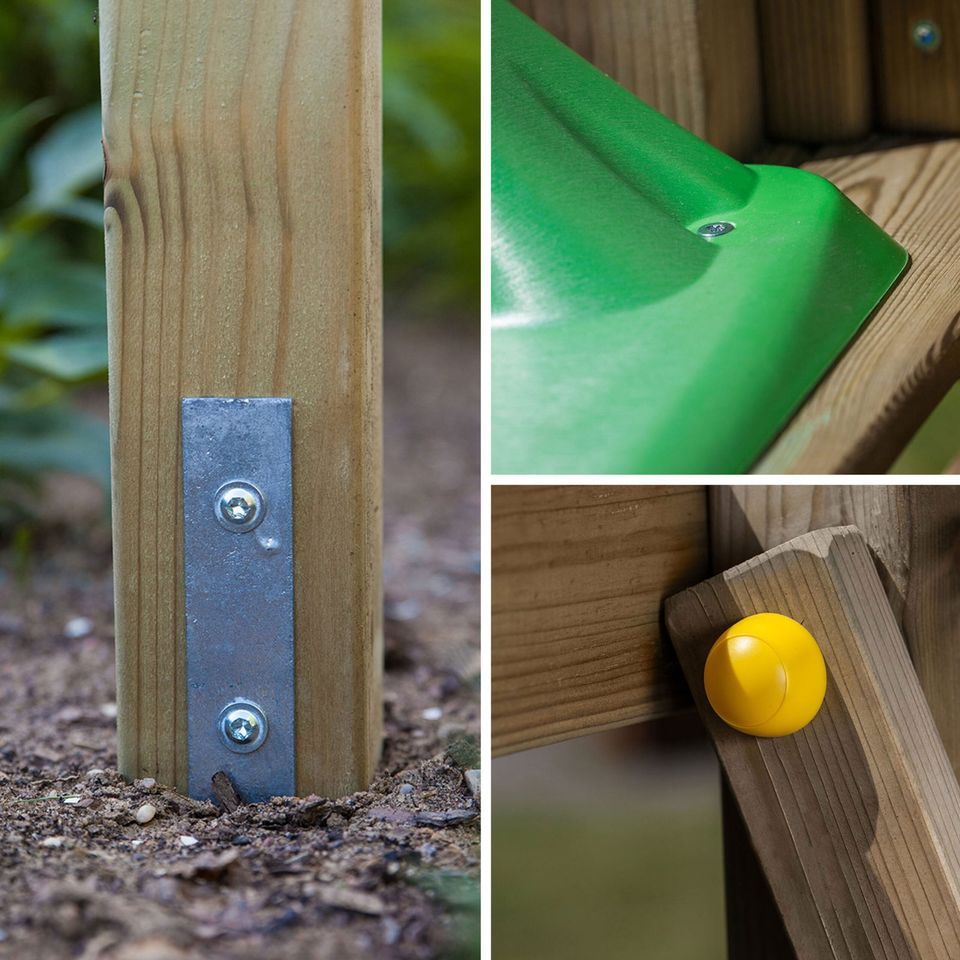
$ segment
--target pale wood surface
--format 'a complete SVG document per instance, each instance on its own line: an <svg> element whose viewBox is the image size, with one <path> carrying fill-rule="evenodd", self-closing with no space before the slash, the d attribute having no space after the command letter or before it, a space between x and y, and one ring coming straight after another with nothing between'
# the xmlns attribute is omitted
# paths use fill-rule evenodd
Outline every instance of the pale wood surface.
<svg viewBox="0 0 960 960"><path fill-rule="evenodd" d="M954 0L873 0L874 13L878 111L881 123L891 129L915 133L925 132L960 134L960 5ZM931 20L939 26L943 39L940 49L927 53L912 42L913 25L922 20Z"/></svg>
<svg viewBox="0 0 960 960"><path fill-rule="evenodd" d="M191 0L101 0L100 14L106 169L106 227L113 453L120 768L126 776L151 776L184 789L186 776L179 401L182 396L288 396L293 397L298 790L336 796L368 785L380 742L380 73L380 9L377 0L221 4Z"/></svg>
<svg viewBox="0 0 960 960"><path fill-rule="evenodd" d="M882 472L889 468L907 442L960 375L960 140L952 140L810 162L804 167L829 178L909 251L912 261L907 273L755 467L757 473L841 473Z"/></svg>
<svg viewBox="0 0 960 960"><path fill-rule="evenodd" d="M960 518L960 489L950 486L757 486L712 487L709 492L712 569L723 570L801 534L825 526L855 524L861 530L873 554L890 605L907 645L922 687L956 775L960 775L960 704L955 692L960 686L960 566L955 562ZM729 960L762 960L767 957L789 958L783 947L782 920L764 889L766 884L744 832L739 813L725 787L723 797Z"/></svg>
<svg viewBox="0 0 960 960"><path fill-rule="evenodd" d="M867 134L872 126L870 35L866 0L759 0L759 31L762 54L765 127L767 135L774 139L818 143L834 140L856 139Z"/></svg>
<svg viewBox="0 0 960 960"><path fill-rule="evenodd" d="M960 791L865 541L856 529L847 526L806 534L667 601L667 623L694 698L715 745L800 960L835 958L950 960L960 954ZM741 617L769 609L801 620L819 642L828 666L828 693L819 715L794 736L769 739L749 737L729 729L708 707L702 685L703 664L710 646L724 628Z"/></svg>
<svg viewBox="0 0 960 960"><path fill-rule="evenodd" d="M661 601L666 595L702 576L707 566L706 493L700 487L497 486L492 489L492 731L494 754L501 754L662 715L690 704L675 666L664 655L660 629Z"/></svg>
<svg viewBox="0 0 960 960"><path fill-rule="evenodd" d="M761 140L761 102L756 13L753 0L584 0L515 0L516 5L569 46L647 103L726 152L741 158L746 156Z"/></svg>

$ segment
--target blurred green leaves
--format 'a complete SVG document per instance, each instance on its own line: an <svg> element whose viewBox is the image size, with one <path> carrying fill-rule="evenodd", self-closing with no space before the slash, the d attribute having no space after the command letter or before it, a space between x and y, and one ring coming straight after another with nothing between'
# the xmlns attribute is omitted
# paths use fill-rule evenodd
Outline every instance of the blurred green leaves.
<svg viewBox="0 0 960 960"><path fill-rule="evenodd" d="M27 166L26 195L7 207L0 216L0 525L19 521L41 474L52 469L90 475L107 487L109 481L107 424L80 411L68 401L68 391L76 384L106 378L105 286L102 259L75 260L70 231L63 228L63 217L80 219L99 242L100 218L76 217L77 205L99 206L96 200L82 195L101 179L98 109L85 108L64 116L36 138L27 150L24 145L34 128L50 115L48 100L0 111L0 179L14 176L17 164Z"/></svg>
<svg viewBox="0 0 960 960"><path fill-rule="evenodd" d="M92 199L78 197L79 193L102 178L103 158L101 143L101 117L99 103L68 115L55 124L29 153L27 159L30 178L30 192L25 202L31 210L74 216L93 225L102 226L102 204Z"/></svg>
<svg viewBox="0 0 960 960"><path fill-rule="evenodd" d="M387 296L407 298L420 310L456 312L475 322L479 312L480 216L479 162L480 148L480 13L478 0L384 0L383 95L384 117L384 273Z"/></svg>

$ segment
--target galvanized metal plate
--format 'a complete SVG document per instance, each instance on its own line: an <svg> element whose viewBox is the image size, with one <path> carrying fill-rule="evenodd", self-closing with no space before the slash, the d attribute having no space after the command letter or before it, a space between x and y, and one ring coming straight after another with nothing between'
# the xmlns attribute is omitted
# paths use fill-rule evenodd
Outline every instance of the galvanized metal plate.
<svg viewBox="0 0 960 960"><path fill-rule="evenodd" d="M292 467L292 402L284 398L183 398L182 405L183 492L188 751L188 793L198 799L211 798L211 777L220 770L229 775L243 800L255 802L295 792ZM225 730L229 707L235 700L247 705L236 719L236 737L249 736L248 742L234 742ZM266 730L256 728L258 710L266 719Z"/></svg>

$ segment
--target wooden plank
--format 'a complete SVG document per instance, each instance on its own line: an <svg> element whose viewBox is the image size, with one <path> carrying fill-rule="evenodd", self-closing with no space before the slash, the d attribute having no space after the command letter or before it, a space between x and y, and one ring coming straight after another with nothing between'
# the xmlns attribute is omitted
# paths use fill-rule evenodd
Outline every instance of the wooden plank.
<svg viewBox="0 0 960 960"><path fill-rule="evenodd" d="M667 624L697 706L711 735L800 960L822 960L826 957L947 960L960 953L960 792L865 540L855 528L844 526L806 534L667 601ZM828 665L828 693L823 707L810 726L790 737L763 739L741 735L721 722L707 705L701 677L707 652L720 632L740 617L768 609L801 620L819 641Z"/></svg>
<svg viewBox="0 0 960 960"><path fill-rule="evenodd" d="M804 166L830 179L906 248L913 259L908 272L754 468L759 473L873 473L886 471L915 432L960 375L960 195L954 188L960 173L960 140L950 140L812 162Z"/></svg>
<svg viewBox="0 0 960 960"><path fill-rule="evenodd" d="M763 69L763 90L766 134L773 139L818 143L856 139L866 135L872 127L871 69L869 50L870 35L866 0L760 0L759 5L759 31Z"/></svg>
<svg viewBox="0 0 960 960"><path fill-rule="evenodd" d="M754 485L709 488L712 569L718 572L808 531L827 526L854 524L861 530L873 554L890 605L907 645L922 687L954 771L960 777L960 709L955 692L960 684L960 567L955 563L957 522L960 517L960 495L954 486L847 486ZM724 785L723 802L729 960L750 960L768 957L789 958L783 947L782 920L763 889L765 884L743 827L738 809Z"/></svg>
<svg viewBox="0 0 960 960"><path fill-rule="evenodd" d="M516 5L577 52L649 104L724 151L740 158L746 157L761 140L761 102L756 13L753 0L593 0L516 0Z"/></svg>
<svg viewBox="0 0 960 960"><path fill-rule="evenodd" d="M960 489L950 485L839 485L817 486L752 485L710 488L710 521L713 570L722 570L795 537L819 527L854 524L862 531L880 571L889 603L904 639L954 770L960 776L960 670L960 566L955 562L960 514Z"/></svg>
<svg viewBox="0 0 960 960"><path fill-rule="evenodd" d="M380 10L377 0L283 1L275 4L102 0L100 8L113 455L120 769L127 777L148 776L185 788L186 776L179 402L182 396L291 396L294 400L295 603L298 790L336 796L368 785L380 742L380 111Z"/></svg>
<svg viewBox="0 0 960 960"><path fill-rule="evenodd" d="M873 0L874 13L878 111L882 123L890 129L915 133L960 134L960 8L954 0ZM927 50L913 41L916 24L924 21L935 23L942 38L939 48Z"/></svg>
<svg viewBox="0 0 960 960"><path fill-rule="evenodd" d="M495 486L492 491L492 730L494 754L502 754L655 717L690 705L676 668L664 654L660 626L662 598L703 575L707 561L706 496L703 487L621 486Z"/></svg>

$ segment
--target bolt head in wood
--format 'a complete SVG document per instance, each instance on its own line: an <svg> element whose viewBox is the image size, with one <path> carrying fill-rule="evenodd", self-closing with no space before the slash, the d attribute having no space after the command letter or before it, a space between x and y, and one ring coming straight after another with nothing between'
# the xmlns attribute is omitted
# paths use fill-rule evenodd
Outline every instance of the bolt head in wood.
<svg viewBox="0 0 960 960"><path fill-rule="evenodd" d="M924 53L931 53L940 48L942 41L942 34L937 24L929 20L919 20L912 26L912 37L914 45Z"/></svg>
<svg viewBox="0 0 960 960"><path fill-rule="evenodd" d="M263 519L265 512L264 498L258 489L252 484L242 481L232 481L220 487L215 497L215 513L219 522L228 529L234 532L244 532L254 529Z"/></svg>
<svg viewBox="0 0 960 960"><path fill-rule="evenodd" d="M815 638L798 622L781 614L763 613L740 620L724 632L711 649L704 668L704 686L711 707L728 725L745 734L764 737L777 737L792 734L806 726L818 712L825 697L827 677L824 659Z"/></svg>

